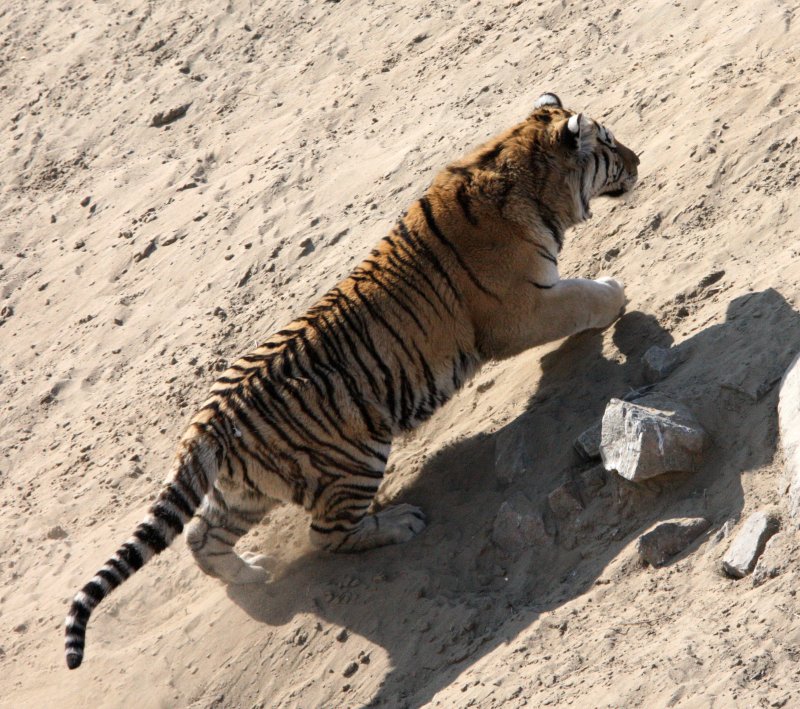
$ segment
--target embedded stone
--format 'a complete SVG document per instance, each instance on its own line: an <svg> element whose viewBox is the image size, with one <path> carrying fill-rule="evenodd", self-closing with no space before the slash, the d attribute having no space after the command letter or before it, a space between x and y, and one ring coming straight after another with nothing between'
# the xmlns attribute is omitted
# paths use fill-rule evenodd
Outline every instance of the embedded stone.
<svg viewBox="0 0 800 709"><path fill-rule="evenodd" d="M734 578L742 578L752 572L768 541L778 530L780 526L780 521L777 515L773 512L758 511L750 515L734 538L722 561L722 567L725 573Z"/></svg>
<svg viewBox="0 0 800 709"><path fill-rule="evenodd" d="M597 422L583 432L574 442L574 446L580 456L587 460L592 460L600 457L600 448L602 424L602 420L598 420Z"/></svg>
<svg viewBox="0 0 800 709"><path fill-rule="evenodd" d="M577 485L570 481L554 489L548 496L548 504L554 515L559 519L567 519L575 516L583 510L584 506Z"/></svg>
<svg viewBox="0 0 800 709"><path fill-rule="evenodd" d="M700 517L695 518L680 518L659 522L639 538L637 542L637 552L642 563L657 566L664 564L668 559L682 551L711 526L710 520Z"/></svg>
<svg viewBox="0 0 800 709"><path fill-rule="evenodd" d="M644 397L636 403L613 399L607 405L602 422L600 452L604 467L610 471L615 471L628 480L640 481L670 472L697 472L702 461L702 453L707 437L705 430L686 407L661 397L655 398ZM658 407L645 405L646 401L657 402Z"/></svg>

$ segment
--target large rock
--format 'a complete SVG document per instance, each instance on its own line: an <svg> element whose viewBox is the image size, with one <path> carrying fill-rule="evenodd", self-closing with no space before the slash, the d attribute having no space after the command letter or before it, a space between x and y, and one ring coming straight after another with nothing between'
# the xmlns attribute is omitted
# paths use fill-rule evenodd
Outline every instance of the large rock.
<svg viewBox="0 0 800 709"><path fill-rule="evenodd" d="M646 397L634 403L612 398L603 415L600 450L604 468L618 472L623 477L632 481L640 481L670 472L695 472L700 468L702 451L707 439L707 434L692 414L686 407L661 397Z"/></svg>
<svg viewBox="0 0 800 709"><path fill-rule="evenodd" d="M734 538L722 562L722 569L730 576L736 578L742 578L752 571L768 540L779 530L780 524L779 517L773 512L758 511L750 515Z"/></svg>
<svg viewBox="0 0 800 709"><path fill-rule="evenodd" d="M782 381L780 388L778 411L779 416L780 438L784 454L788 481L789 497L788 504L790 515L796 523L800 523L800 355L798 355L787 369Z"/></svg>
<svg viewBox="0 0 800 709"><path fill-rule="evenodd" d="M710 527L710 521L704 518L678 518L657 523L637 540L637 552L642 563L657 566L664 564L669 558L682 551L693 542L696 538Z"/></svg>

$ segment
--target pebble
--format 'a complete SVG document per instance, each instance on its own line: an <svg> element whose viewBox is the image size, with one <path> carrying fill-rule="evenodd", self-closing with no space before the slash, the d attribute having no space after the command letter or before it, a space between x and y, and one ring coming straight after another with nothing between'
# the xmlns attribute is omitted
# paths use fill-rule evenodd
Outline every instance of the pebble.
<svg viewBox="0 0 800 709"><path fill-rule="evenodd" d="M722 567L725 573L734 578L742 578L752 572L768 541L778 530L780 526L779 516L773 512L757 511L749 516L742 527L735 536L728 550L723 558Z"/></svg>
<svg viewBox="0 0 800 709"><path fill-rule="evenodd" d="M646 351L642 358L643 370L644 378L647 383L655 383L665 378L681 364L686 360L686 353L680 349L672 347L668 348L653 346Z"/></svg>
<svg viewBox="0 0 800 709"><path fill-rule="evenodd" d="M711 526L710 520L700 517L694 518L680 518L659 522L639 538L637 542L637 551L640 561L644 564L649 564L653 566L661 566L671 557L682 551Z"/></svg>
<svg viewBox="0 0 800 709"><path fill-rule="evenodd" d="M47 539L56 540L65 539L68 535L67 533L61 526L57 525L48 530L47 535Z"/></svg>

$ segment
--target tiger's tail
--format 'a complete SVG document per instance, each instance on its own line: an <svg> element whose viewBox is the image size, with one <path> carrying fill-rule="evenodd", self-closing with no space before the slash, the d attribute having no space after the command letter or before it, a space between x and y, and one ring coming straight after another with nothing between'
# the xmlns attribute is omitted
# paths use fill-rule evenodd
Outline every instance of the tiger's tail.
<svg viewBox="0 0 800 709"><path fill-rule="evenodd" d="M81 666L84 652L86 628L91 614L99 603L155 555L164 550L182 531L185 524L191 519L214 482L223 456L222 447L214 438L191 427L182 441L169 475L158 497L149 509L146 517L136 528L132 535L74 597L65 622L66 630L65 646L66 662L69 670Z"/></svg>

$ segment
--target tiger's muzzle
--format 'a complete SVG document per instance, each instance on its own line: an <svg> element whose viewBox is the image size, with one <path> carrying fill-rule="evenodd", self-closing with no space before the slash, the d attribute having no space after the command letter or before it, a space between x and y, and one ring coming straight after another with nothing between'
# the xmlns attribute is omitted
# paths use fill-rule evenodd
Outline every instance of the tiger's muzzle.
<svg viewBox="0 0 800 709"><path fill-rule="evenodd" d="M638 179L638 166L640 163L639 157L631 149L617 141L615 145L615 156L618 161L618 176L610 183L606 187L600 194L604 196L619 197L632 189Z"/></svg>

